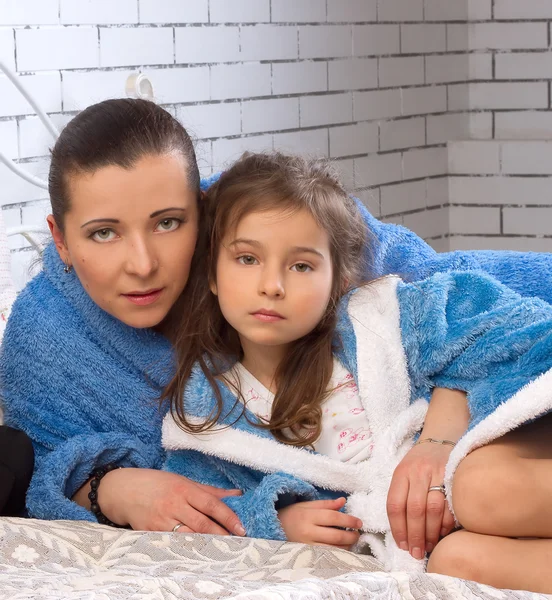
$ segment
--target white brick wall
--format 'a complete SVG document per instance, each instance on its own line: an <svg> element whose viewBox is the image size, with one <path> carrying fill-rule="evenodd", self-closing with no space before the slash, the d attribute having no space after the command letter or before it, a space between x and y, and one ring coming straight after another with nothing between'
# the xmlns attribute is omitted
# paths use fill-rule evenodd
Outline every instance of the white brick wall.
<svg viewBox="0 0 552 600"><path fill-rule="evenodd" d="M552 3L536 0L492 0L492 12L489 1L472 0L468 6L470 19L477 22L468 25L450 24L447 32L449 48L464 37L470 65L468 83L452 94L449 85L449 110L469 110L469 132L472 140L449 143L449 159L450 249L483 248L544 251L552 252L552 182L550 162L552 155L552 116L550 90L552 74L552 53L550 47L550 22L552 18ZM485 212L473 213L474 205Z"/></svg>
<svg viewBox="0 0 552 600"><path fill-rule="evenodd" d="M156 99L184 122L196 139L199 162L204 175L220 169L246 149L256 150L276 148L330 156L341 170L348 184L376 215L410 226L439 249L488 246L552 250L552 232L541 231L551 205L551 146L540 141L552 139L552 108L549 101L552 55L549 45L552 4L536 0L215 0L0 0L0 59L15 70L59 127L85 106L106 98L123 96L126 78L140 71L152 78ZM0 149L32 172L46 177L51 140L32 110L4 76L0 74ZM0 164L1 203L8 225L41 223L47 209L46 192L23 182ZM24 239L10 239L18 283L25 281L24 268L30 253Z"/></svg>

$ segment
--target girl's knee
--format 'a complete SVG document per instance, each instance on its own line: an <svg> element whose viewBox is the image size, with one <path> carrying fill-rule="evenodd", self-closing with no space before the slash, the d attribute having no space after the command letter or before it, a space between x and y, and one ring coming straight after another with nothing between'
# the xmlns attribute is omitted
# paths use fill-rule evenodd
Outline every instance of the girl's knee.
<svg viewBox="0 0 552 600"><path fill-rule="evenodd" d="M463 579L479 581L481 577L483 567L481 557L474 546L472 537L475 535L465 531L458 531L450 534L441 540L437 545L430 556L427 567L427 572L432 573L446 575Z"/></svg>

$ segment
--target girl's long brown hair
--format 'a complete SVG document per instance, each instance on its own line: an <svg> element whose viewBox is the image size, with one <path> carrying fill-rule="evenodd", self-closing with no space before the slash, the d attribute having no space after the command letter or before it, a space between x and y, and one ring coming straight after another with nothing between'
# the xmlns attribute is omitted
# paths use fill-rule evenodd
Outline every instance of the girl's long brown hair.
<svg viewBox="0 0 552 600"><path fill-rule="evenodd" d="M236 403L243 400L240 390L224 378L224 374L242 355L238 334L225 320L220 310L217 297L211 292L209 284L216 281L216 269L218 254L223 238L247 214L279 208L286 212L307 210L329 237L333 276L330 299L324 317L312 332L293 343L291 350L277 368L275 379L277 390L273 403L270 422L255 425L270 430L277 439L288 444L299 446L311 445L320 435L322 410L321 405L327 394L333 367L338 302L346 290L359 284L363 274L367 231L354 199L346 192L328 161L309 159L277 153L246 153L209 189L203 202L200 232L189 281L179 306L183 308L177 316L175 348L177 360L176 374L164 392L162 401L169 401L172 414L182 429L195 433L207 430L224 418L220 381L225 381L238 396ZM184 394L188 380L198 365L211 386L217 402L216 409L200 424L188 421Z"/></svg>

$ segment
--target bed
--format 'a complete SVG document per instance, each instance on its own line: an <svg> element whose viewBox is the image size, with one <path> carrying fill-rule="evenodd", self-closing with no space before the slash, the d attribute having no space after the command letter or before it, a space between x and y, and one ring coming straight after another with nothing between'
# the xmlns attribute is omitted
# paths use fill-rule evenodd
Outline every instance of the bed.
<svg viewBox="0 0 552 600"><path fill-rule="evenodd" d="M502 591L486 586L443 576L380 572L376 559L337 549L255 539L188 534L129 531L84 522L42 521L32 519L2 518L0 522L0 599L19 600L25 598L86 600L159 599L237 598L282 599L343 599L366 597L389 600L460 600L476 598L480 600L535 600L548 597L527 592Z"/></svg>

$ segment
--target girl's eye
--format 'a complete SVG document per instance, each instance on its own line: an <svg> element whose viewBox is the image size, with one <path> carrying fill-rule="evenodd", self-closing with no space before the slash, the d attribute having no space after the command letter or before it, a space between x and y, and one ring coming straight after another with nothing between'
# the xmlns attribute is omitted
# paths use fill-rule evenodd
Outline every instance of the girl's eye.
<svg viewBox="0 0 552 600"><path fill-rule="evenodd" d="M257 263L257 261L254 256L248 255L243 255L238 258L239 262L244 265L249 266L253 265Z"/></svg>
<svg viewBox="0 0 552 600"><path fill-rule="evenodd" d="M159 222L158 227L159 230L166 231L171 231L176 230L179 226L181 222L179 219L173 218L168 218Z"/></svg>
<svg viewBox="0 0 552 600"><path fill-rule="evenodd" d="M305 263L298 263L294 265L293 264L292 269L298 271L296 272L304 273L309 271L313 269L310 266Z"/></svg>
<svg viewBox="0 0 552 600"><path fill-rule="evenodd" d="M96 241L101 242L111 241L115 234L112 229L104 228L106 229L101 229L94 232L91 237Z"/></svg>

